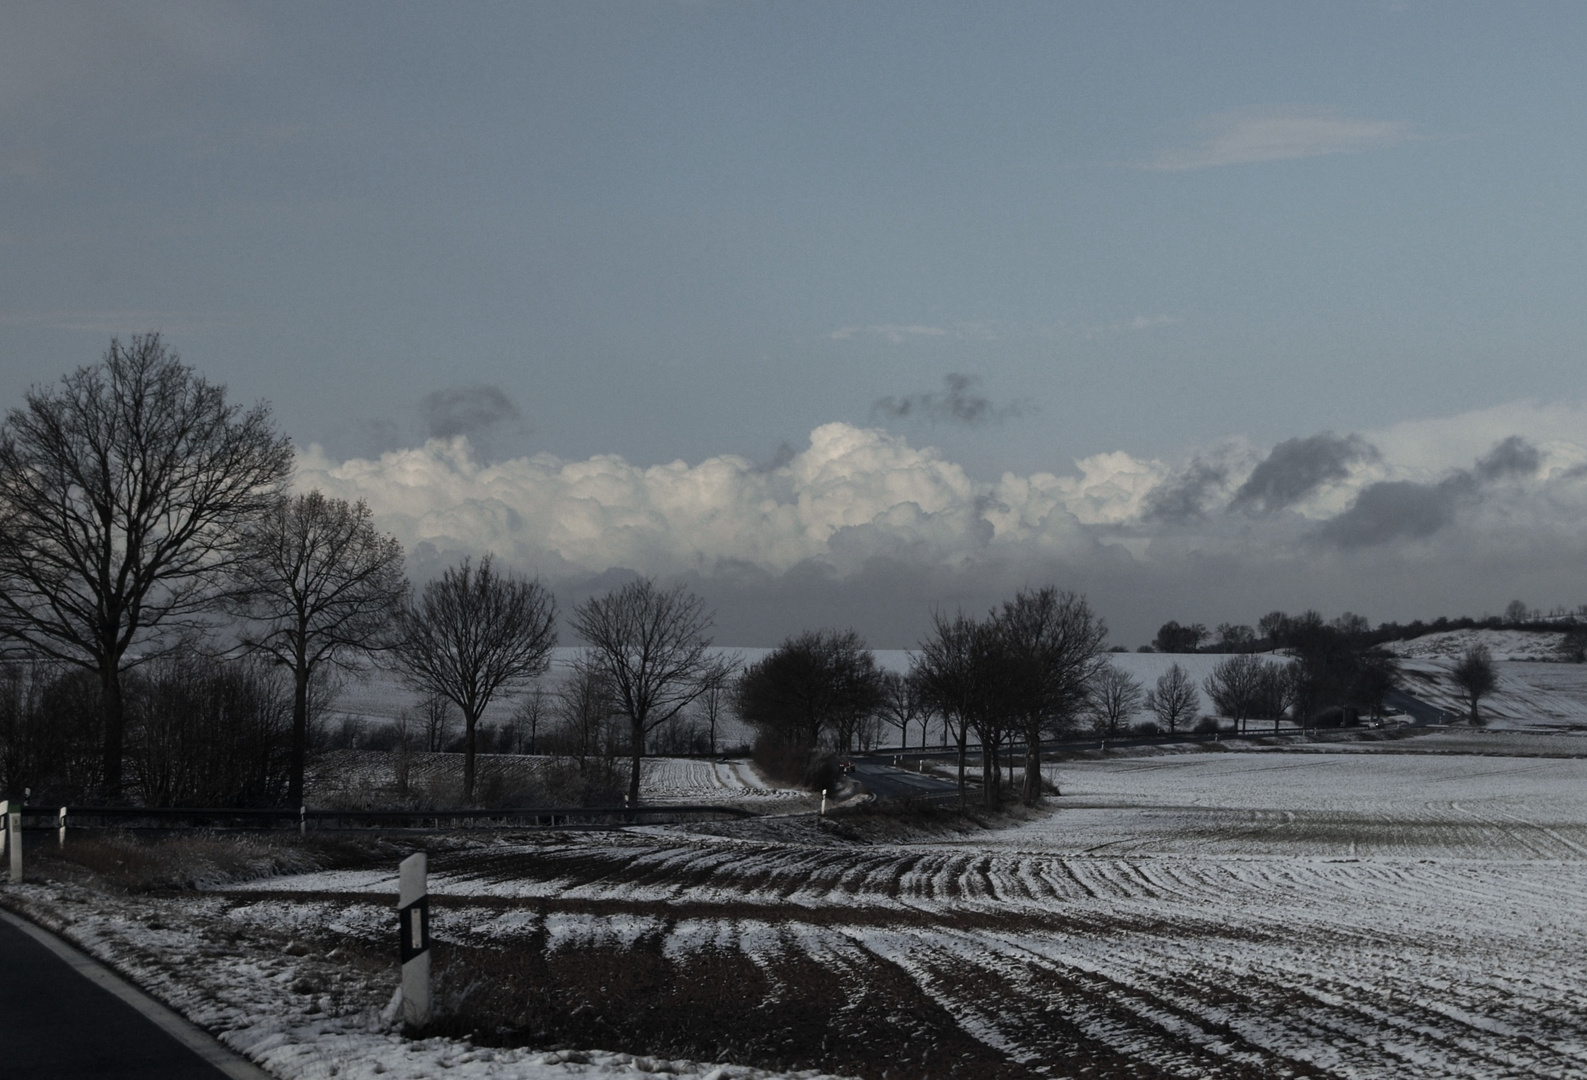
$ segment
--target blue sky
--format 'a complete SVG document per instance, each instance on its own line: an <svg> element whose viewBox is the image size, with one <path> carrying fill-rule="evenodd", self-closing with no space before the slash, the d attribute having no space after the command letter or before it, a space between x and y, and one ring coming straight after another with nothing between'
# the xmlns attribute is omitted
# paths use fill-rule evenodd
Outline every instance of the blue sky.
<svg viewBox="0 0 1587 1080"><path fill-rule="evenodd" d="M188 361L244 399L267 398L300 447L320 446L324 466L421 449L427 435L465 434L481 459L620 457L633 468L736 456L764 469L785 464L833 421L933 448L980 486L1004 476L1080 476L1075 461L1113 453L1157 465L1149 483L1176 484L1198 460L1222 462L1227 500L1274 445L1331 431L1404 448L1402 458L1361 459L1301 517L1323 522L1374 482L1437 483L1512 435L1543 448L1536 483L1575 467L1581 416L1587 238L1580 191L1587 172L1587 10L1576 4L834 4L581 2L562 4L9 4L0 67L0 404L99 355L111 335L159 328ZM1450 594L1434 575L1369 615L1402 617L1455 604L1498 609L1514 591L1539 604L1587 600L1564 592L1581 553L1563 540L1486 583ZM1089 542L1140 561L1141 580L1191 581L1184 552L1230 551L1221 502L1194 540L1149 529L1140 491L1128 520L1088 522ZM1257 617L1190 587L1162 616L1122 575L1108 594L1134 633L1166 618ZM1085 561L999 570L996 588L921 586L909 603L972 602L1033 574L1102 582ZM452 553L503 540L415 515L404 540ZM658 574L743 559L781 580L794 564L726 546L655 563ZM1283 602L1350 607L1355 564L1324 573ZM887 557L949 578L980 550L966 538L952 553ZM525 568L591 562L539 536L516 549ZM1578 494L1539 487L1526 506L1550 506L1565 537ZM1429 557L1374 549L1400 575ZM842 579L843 557L792 547ZM1439 533L1453 543L1471 523L1463 509ZM1259 556L1277 558L1290 542L1273 533ZM905 503L878 502L867 527Z"/></svg>

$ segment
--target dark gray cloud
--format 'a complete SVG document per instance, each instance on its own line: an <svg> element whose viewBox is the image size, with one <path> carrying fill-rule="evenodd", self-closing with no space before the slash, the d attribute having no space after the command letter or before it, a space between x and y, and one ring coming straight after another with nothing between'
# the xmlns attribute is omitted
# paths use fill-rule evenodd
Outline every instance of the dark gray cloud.
<svg viewBox="0 0 1587 1080"><path fill-rule="evenodd" d="M1358 462L1377 459L1379 455L1375 447L1358 436L1336 436L1330 431L1309 437L1289 439L1276 445L1239 488L1231 504L1232 508L1270 512L1287 507L1311 494L1324 484L1344 479L1349 476L1349 466Z"/></svg>
<svg viewBox="0 0 1587 1080"><path fill-rule="evenodd" d="M1477 462L1474 471L1478 479L1484 482L1491 482L1511 477L1529 477L1536 474L1540 465L1541 457L1537 449L1520 436L1510 436L1499 443L1486 455Z"/></svg>
<svg viewBox="0 0 1587 1080"><path fill-rule="evenodd" d="M1475 492L1476 483L1469 473L1462 472L1435 484L1423 484L1410 481L1379 482L1364 488L1347 510L1326 522L1318 532L1321 537L1346 548L1375 545L1402 538L1426 538L1451 523L1460 503Z"/></svg>
<svg viewBox="0 0 1587 1080"><path fill-rule="evenodd" d="M944 379L944 391L917 393L900 397L888 396L873 402L872 415L892 419L923 419L934 422L952 422L971 426L1000 422L1026 415L1035 410L1029 403L1018 400L999 407L979 391L980 377L959 373L950 373Z"/></svg>
<svg viewBox="0 0 1587 1080"><path fill-rule="evenodd" d="M1428 484L1407 481L1379 482L1364 488L1347 510L1323 524L1318 536L1346 548L1383 544L1398 539L1418 539L1428 537L1452 523L1461 506L1479 499L1483 487L1508 478L1534 476L1540 465L1540 452L1520 436L1509 436L1476 462L1472 470L1458 470L1439 482Z"/></svg>
<svg viewBox="0 0 1587 1080"><path fill-rule="evenodd" d="M522 414L516 404L498 387L481 385L445 388L428 393L419 404L420 414L430 438L448 438L458 435L474 436L502 422L519 420Z"/></svg>
<svg viewBox="0 0 1587 1080"><path fill-rule="evenodd" d="M1227 481L1228 471L1226 467L1205 462L1198 458L1183 472L1162 482L1145 495L1145 517L1169 523L1181 523L1201 519L1205 514L1205 505L1210 493Z"/></svg>

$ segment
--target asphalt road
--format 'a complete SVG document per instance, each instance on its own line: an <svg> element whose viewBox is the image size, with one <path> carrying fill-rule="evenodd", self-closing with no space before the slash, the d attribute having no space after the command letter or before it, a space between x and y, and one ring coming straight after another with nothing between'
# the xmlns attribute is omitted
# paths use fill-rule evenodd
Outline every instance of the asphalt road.
<svg viewBox="0 0 1587 1080"><path fill-rule="evenodd" d="M208 1037L192 1028L184 1036L199 1046L196 1050L149 1015L164 1013L167 1026L189 1026L88 959L61 947L49 948L10 917L0 918L0 1077L4 1080L224 1080L266 1075L231 1055L217 1044L203 1046ZM142 1009L128 1002L128 995L141 1000Z"/></svg>
<svg viewBox="0 0 1587 1080"><path fill-rule="evenodd" d="M902 798L914 796L955 794L957 790L956 784L939 777L912 772L889 765L875 759L857 759L851 776L879 799Z"/></svg>

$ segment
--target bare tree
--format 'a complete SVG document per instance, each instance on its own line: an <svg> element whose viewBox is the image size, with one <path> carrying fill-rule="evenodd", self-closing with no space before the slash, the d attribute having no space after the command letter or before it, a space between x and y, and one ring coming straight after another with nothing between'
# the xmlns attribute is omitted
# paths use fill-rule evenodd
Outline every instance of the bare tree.
<svg viewBox="0 0 1587 1080"><path fill-rule="evenodd" d="M548 705L546 689L537 681L524 696L518 707L515 719L515 729L517 733L516 752L535 755L539 753L538 745L539 729L547 714ZM527 744L524 743L525 728L527 731Z"/></svg>
<svg viewBox="0 0 1587 1080"><path fill-rule="evenodd" d="M1215 631L1219 651L1234 653L1248 652L1255 646L1256 633L1250 625L1223 623L1217 626Z"/></svg>
<svg viewBox="0 0 1587 1080"><path fill-rule="evenodd" d="M664 591L648 579L639 579L601 597L593 597L576 607L573 626L591 650L591 661L609 681L618 709L630 723L631 770L628 797L631 804L638 804L646 733L671 719L707 691L711 666L709 631L713 620L700 598L680 584Z"/></svg>
<svg viewBox="0 0 1587 1080"><path fill-rule="evenodd" d="M882 695L879 714L884 721L900 729L900 744L904 749L908 748L909 726L917 720L922 721L922 746L925 740L924 719L927 714L918 681L902 673L889 671L881 674L881 685Z"/></svg>
<svg viewBox="0 0 1587 1080"><path fill-rule="evenodd" d="M710 754L714 757L717 752L717 731L719 723L733 708L734 684L740 672L740 666L738 661L719 656L714 658L701 678L703 691L699 698L700 709L708 725Z"/></svg>
<svg viewBox="0 0 1587 1080"><path fill-rule="evenodd" d="M1451 677L1468 702L1471 724L1481 724L1478 708L1480 699L1488 695L1497 687L1497 676L1491 653L1486 645L1476 644L1467 648L1451 673Z"/></svg>
<svg viewBox="0 0 1587 1080"><path fill-rule="evenodd" d="M1102 664L1108 629L1082 596L1048 586L1037 590L1021 590L994 616L1007 674L1001 685L1014 696L1011 705L1025 741L1023 802L1034 806L1041 798L1041 743L1045 734L1067 730L1088 703L1090 687Z"/></svg>
<svg viewBox="0 0 1587 1080"><path fill-rule="evenodd" d="M375 651L408 592L400 542L375 530L367 504L328 499L317 490L283 500L245 530L245 554L236 571L241 612L250 622L243 639L248 646L273 658L293 674L294 688L287 805L301 804L308 735L309 687L316 670L335 666L350 671L356 658Z"/></svg>
<svg viewBox="0 0 1587 1080"><path fill-rule="evenodd" d="M245 410L226 402L225 389L200 379L155 333L111 344L101 364L66 375L57 388L33 389L0 428L0 636L31 654L88 668L98 674L103 732L101 783L107 798L120 797L125 723L122 677L127 666L169 653L174 642L215 608L222 584L240 553L241 527L272 506L293 465L290 442L275 432L267 405Z"/></svg>
<svg viewBox="0 0 1587 1080"><path fill-rule="evenodd" d="M1279 732L1283 713L1296 701L1296 681L1292 665L1276 662L1267 662L1262 666L1257 679L1250 714L1250 719L1271 719L1274 723L1274 735Z"/></svg>
<svg viewBox="0 0 1587 1080"><path fill-rule="evenodd" d="M425 750L434 753L444 750L449 741L454 719L454 706L448 697L438 693L427 695L421 704L420 721L423 729Z"/></svg>
<svg viewBox="0 0 1587 1080"><path fill-rule="evenodd" d="M559 723L553 751L576 758L581 770L586 769L590 758L602 756L615 749L615 736L610 729L615 710L612 690L604 674L592 661L592 656L588 653L575 657L555 691L554 712Z"/></svg>
<svg viewBox="0 0 1587 1080"><path fill-rule="evenodd" d="M546 670L556 639L555 601L539 582L497 572L488 554L475 569L467 559L425 586L417 603L398 612L396 639L388 656L414 690L444 697L456 704L464 719L464 800L471 801L474 795L476 723L497 694L518 691Z"/></svg>
<svg viewBox="0 0 1587 1080"><path fill-rule="evenodd" d="M1200 697L1193 681L1183 667L1174 662L1165 674L1158 679L1155 688L1147 694L1147 706L1168 729L1171 734L1176 733L1178 725L1192 719L1199 709Z"/></svg>
<svg viewBox="0 0 1587 1080"><path fill-rule="evenodd" d="M1245 721L1252 717L1262 690L1262 673L1265 663L1252 653L1243 653L1219 662L1211 674L1203 682L1203 687L1218 711L1233 720L1235 733L1239 734Z"/></svg>
<svg viewBox="0 0 1587 1080"><path fill-rule="evenodd" d="M917 680L928 708L942 716L954 739L957 750L957 775L960 806L967 803L966 767L968 732L972 726L980 732L994 723L988 712L997 708L998 674L993 665L995 629L990 620L983 622L958 612L952 619L939 612L933 615L933 633L921 642L911 664L911 676ZM996 768L987 769L988 760L983 760L984 796L989 802L995 799Z"/></svg>
<svg viewBox="0 0 1587 1080"><path fill-rule="evenodd" d="M1092 710L1104 734L1111 736L1117 734L1119 729L1144 703L1145 692L1141 684L1128 673L1110 662L1099 668L1091 684L1091 698Z"/></svg>

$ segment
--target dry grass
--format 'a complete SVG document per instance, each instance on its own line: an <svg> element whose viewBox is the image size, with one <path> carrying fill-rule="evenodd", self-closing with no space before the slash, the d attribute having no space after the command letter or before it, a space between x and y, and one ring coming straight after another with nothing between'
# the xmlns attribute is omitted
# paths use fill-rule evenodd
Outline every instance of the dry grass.
<svg viewBox="0 0 1587 1080"><path fill-rule="evenodd" d="M342 866L362 865L378 857L380 842L365 838L350 840L317 836L193 833L147 837L124 831L79 832L69 836L66 848L40 847L35 855L30 851L29 874L92 883L126 892L141 893L219 888L231 883Z"/></svg>

